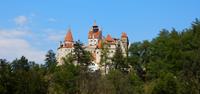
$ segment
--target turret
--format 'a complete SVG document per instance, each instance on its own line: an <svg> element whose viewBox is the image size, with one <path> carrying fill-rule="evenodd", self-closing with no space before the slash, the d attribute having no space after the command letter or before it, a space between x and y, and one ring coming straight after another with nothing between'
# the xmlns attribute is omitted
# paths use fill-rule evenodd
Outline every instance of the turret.
<svg viewBox="0 0 200 94"><path fill-rule="evenodd" d="M71 29L68 29L68 31L65 37L64 42L64 47L67 48L72 48L73 46L73 38L72 34Z"/></svg>
<svg viewBox="0 0 200 94"><path fill-rule="evenodd" d="M129 40L127 34L124 32L122 32L121 39L123 45L126 51L128 50Z"/></svg>

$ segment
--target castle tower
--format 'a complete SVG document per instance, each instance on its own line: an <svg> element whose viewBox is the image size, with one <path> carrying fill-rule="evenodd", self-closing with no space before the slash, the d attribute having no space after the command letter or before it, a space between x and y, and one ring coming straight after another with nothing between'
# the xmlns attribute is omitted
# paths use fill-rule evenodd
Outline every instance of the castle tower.
<svg viewBox="0 0 200 94"><path fill-rule="evenodd" d="M123 33L122 31L121 40L123 47L122 49L126 52L124 53L127 53L129 44L129 40L127 35L124 31Z"/></svg>
<svg viewBox="0 0 200 94"><path fill-rule="evenodd" d="M64 39L63 44L61 41L60 46L59 48L58 48L56 57L58 62L58 65L62 65L64 63L62 59L64 57L70 53L73 53L74 47L74 43L72 34L71 29L68 29L67 33Z"/></svg>
<svg viewBox="0 0 200 94"><path fill-rule="evenodd" d="M98 43L98 41L102 39L102 32L96 24L96 20L93 25L88 34L88 46L93 47L97 47Z"/></svg>
<svg viewBox="0 0 200 94"><path fill-rule="evenodd" d="M64 43L64 47L67 48L72 48L73 46L73 38L72 34L71 29L69 29L65 37Z"/></svg>

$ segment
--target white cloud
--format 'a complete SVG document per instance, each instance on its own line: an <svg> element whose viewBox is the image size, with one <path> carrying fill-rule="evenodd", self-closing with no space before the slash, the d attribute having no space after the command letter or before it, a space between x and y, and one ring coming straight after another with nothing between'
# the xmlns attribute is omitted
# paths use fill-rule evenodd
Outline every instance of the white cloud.
<svg viewBox="0 0 200 94"><path fill-rule="evenodd" d="M14 18L14 22L18 25L23 26L27 24L29 22L27 17L25 16L16 16L18 17Z"/></svg>
<svg viewBox="0 0 200 94"><path fill-rule="evenodd" d="M3 29L5 30L0 30L0 58L4 58L10 60L10 61L16 58L18 58L22 56L22 55L26 56L29 60L34 61L37 63L43 63L44 57L45 59L45 53L47 52L42 51L37 49L30 44L32 43L23 38L24 37L28 35L26 34L30 34L29 31L22 31L13 29L9 30L7 30Z"/></svg>

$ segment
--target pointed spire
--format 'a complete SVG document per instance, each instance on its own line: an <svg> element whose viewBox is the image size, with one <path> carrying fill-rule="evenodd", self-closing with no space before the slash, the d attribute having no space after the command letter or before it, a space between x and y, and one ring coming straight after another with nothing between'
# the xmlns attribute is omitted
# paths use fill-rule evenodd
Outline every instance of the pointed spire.
<svg viewBox="0 0 200 94"><path fill-rule="evenodd" d="M95 19L94 22L93 26L97 26L96 21Z"/></svg>
<svg viewBox="0 0 200 94"><path fill-rule="evenodd" d="M68 31L65 37L65 41L69 42L73 42L73 38L70 26L68 30Z"/></svg>
<svg viewBox="0 0 200 94"><path fill-rule="evenodd" d="M94 23L92 27L93 32L95 32L99 31L99 28L96 23L96 20L94 20Z"/></svg>
<svg viewBox="0 0 200 94"><path fill-rule="evenodd" d="M113 42L114 41L109 33L106 38L106 41L111 42Z"/></svg>

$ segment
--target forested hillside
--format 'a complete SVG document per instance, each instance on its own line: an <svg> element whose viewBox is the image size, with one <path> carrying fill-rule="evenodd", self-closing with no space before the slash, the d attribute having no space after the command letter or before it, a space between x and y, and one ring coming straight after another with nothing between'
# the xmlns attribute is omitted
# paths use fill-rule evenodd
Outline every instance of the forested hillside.
<svg viewBox="0 0 200 94"><path fill-rule="evenodd" d="M146 40L142 42L136 42L131 44L128 54L128 57L124 57L119 49L111 60L113 61L113 68L109 73L105 75L101 75L100 71L93 72L89 72L87 68L91 60L90 53L84 51L82 47L82 43L78 41L75 45L75 54L68 56L64 58L65 64L62 66L56 66L55 53L51 50L47 51L46 58L44 64L40 65L35 62L30 61L24 56L11 62L4 59L0 59L0 94L200 94L200 22L197 18L189 28L179 31L175 29L169 30L171 31L165 29L161 30L157 37L156 37L151 41ZM104 60L101 61L102 64L107 64L106 59L106 54L104 54ZM72 62L75 60L78 61L79 65L75 66ZM129 37L134 37L134 35L129 35ZM130 71L126 71L127 68Z"/></svg>

